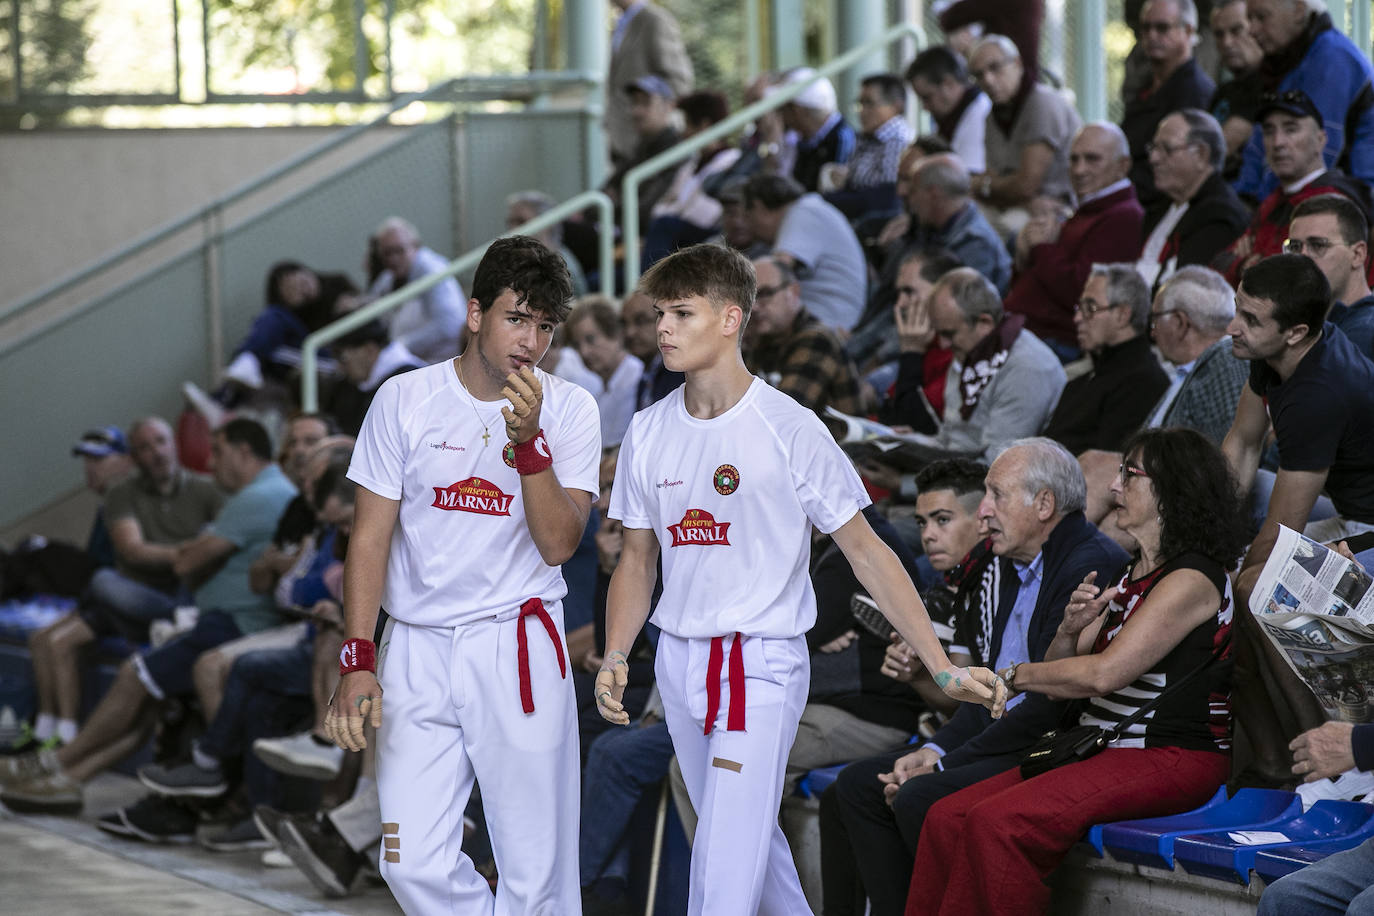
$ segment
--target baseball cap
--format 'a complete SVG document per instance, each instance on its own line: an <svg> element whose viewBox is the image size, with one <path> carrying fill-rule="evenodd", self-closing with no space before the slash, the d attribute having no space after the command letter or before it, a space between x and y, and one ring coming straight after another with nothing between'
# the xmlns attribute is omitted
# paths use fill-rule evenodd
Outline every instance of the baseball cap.
<svg viewBox="0 0 1374 916"><path fill-rule="evenodd" d="M791 99L792 103L804 108L821 111L833 111L836 107L836 94L833 85L828 78L822 77L809 85L799 94ZM785 87L807 82L817 76L817 71L810 67L799 67L787 73L779 83L778 87Z"/></svg>
<svg viewBox="0 0 1374 916"><path fill-rule="evenodd" d="M72 449L72 455L97 458L115 454L127 454L129 450L124 434L119 427L111 425L91 430L85 433Z"/></svg>
<svg viewBox="0 0 1374 916"><path fill-rule="evenodd" d="M671 100L675 100L675 94L671 86L661 77L651 74L645 74L627 83L624 88L627 93L634 89Z"/></svg>
<svg viewBox="0 0 1374 916"><path fill-rule="evenodd" d="M1256 117L1256 121L1262 121L1268 114L1279 111L1295 116L1312 118L1319 125L1323 125L1323 118L1319 110L1308 95L1300 90L1288 90L1281 93L1266 93L1262 95Z"/></svg>

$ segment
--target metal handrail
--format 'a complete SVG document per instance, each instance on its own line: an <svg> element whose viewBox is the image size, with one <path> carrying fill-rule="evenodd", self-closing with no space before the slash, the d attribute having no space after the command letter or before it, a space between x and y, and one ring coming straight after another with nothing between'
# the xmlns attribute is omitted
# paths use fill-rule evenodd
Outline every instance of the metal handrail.
<svg viewBox="0 0 1374 916"><path fill-rule="evenodd" d="M306 413L318 411L318 352L323 346L395 308L444 281L475 266L487 250L493 239L455 258L445 269L417 280L331 323L307 336L302 343L301 384L301 406ZM589 190L575 196L511 230L507 235L532 234L542 231L594 205L599 211L600 226L609 226L614 218L614 208L609 196L598 190ZM599 264L603 286L613 277L614 265L613 239L610 232L601 232L599 240Z"/></svg>
<svg viewBox="0 0 1374 916"><path fill-rule="evenodd" d="M521 77L497 76L466 77L448 80L423 91L400 97L384 112L373 120L352 126L288 159L267 172L244 183L191 213L154 229L67 276L0 308L0 323L31 309L50 298L75 287L114 265L146 250L199 223L212 213L233 205L284 176L313 162L347 143L359 135L388 121L392 116L412 104L458 95L459 99L483 100L509 97L513 92L502 87L589 85L600 84L601 75L583 72L535 72Z"/></svg>
<svg viewBox="0 0 1374 916"><path fill-rule="evenodd" d="M763 99L739 111L712 127L630 169L622 181L621 201L622 211L621 229L626 290L633 288L640 274L639 246L640 232L638 209L639 187L645 180L683 161L705 146L731 134L738 128L785 104L818 80L847 69L869 54L908 37L914 39L918 50L926 44L925 30L913 23L900 23L890 28L877 38L849 50L819 69L815 78L782 88Z"/></svg>

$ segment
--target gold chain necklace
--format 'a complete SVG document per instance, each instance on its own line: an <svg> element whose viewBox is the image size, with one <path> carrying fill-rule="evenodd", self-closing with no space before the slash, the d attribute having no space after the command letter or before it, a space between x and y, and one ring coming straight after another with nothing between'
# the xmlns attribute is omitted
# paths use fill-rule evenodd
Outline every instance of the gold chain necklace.
<svg viewBox="0 0 1374 916"><path fill-rule="evenodd" d="M476 419L483 428L483 432L482 436L484 448L488 446L490 438L489 427L482 419L476 407L476 400L467 387L461 375L461 355L457 360L456 374L458 378L460 385L468 399L472 410Z"/></svg>

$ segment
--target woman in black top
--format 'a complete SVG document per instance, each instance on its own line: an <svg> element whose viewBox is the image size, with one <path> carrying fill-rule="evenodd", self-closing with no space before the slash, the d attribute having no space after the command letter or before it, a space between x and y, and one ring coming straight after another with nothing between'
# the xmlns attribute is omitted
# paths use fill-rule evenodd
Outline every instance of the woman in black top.
<svg viewBox="0 0 1374 916"><path fill-rule="evenodd" d="M1013 665L1002 673L1012 690L1086 700L1076 725L1113 726L1203 665L1209 666L1175 690L1098 754L1025 780L1016 768L947 797L930 810L920 840L906 913L1044 913L1050 892L1044 880L1089 827L1099 822L1167 815L1191 809L1206 801L1230 773L1230 631L1233 609L1228 574L1247 541L1243 509L1225 459L1215 445L1194 430L1173 428L1144 430L1127 443L1119 476L1112 486L1117 525L1137 540L1138 550L1116 583L1100 588L1090 575L1075 592L1044 662Z"/></svg>

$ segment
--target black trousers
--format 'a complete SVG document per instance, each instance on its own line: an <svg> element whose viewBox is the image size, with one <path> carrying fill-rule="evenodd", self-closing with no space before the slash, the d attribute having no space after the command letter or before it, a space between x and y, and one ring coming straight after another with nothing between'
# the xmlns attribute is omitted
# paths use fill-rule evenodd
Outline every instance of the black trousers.
<svg viewBox="0 0 1374 916"><path fill-rule="evenodd" d="M824 916L863 916L865 895L872 906L872 916L903 916L920 831L929 808L941 798L1019 764L1021 754L978 759L944 771L937 771L910 779L900 789L889 808L877 775L892 770L896 760L916 749L910 745L848 765L820 798L819 812Z"/></svg>

